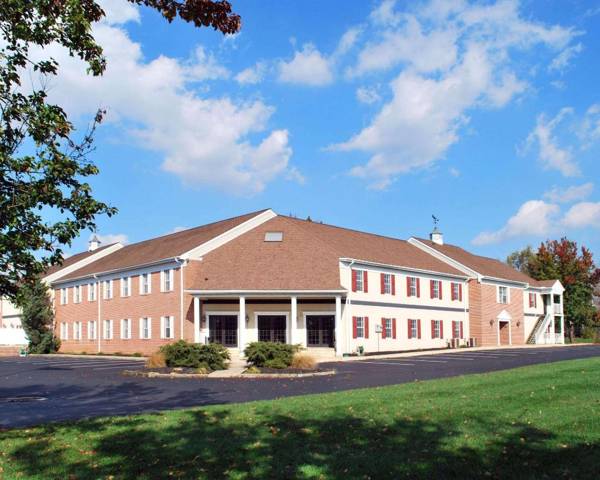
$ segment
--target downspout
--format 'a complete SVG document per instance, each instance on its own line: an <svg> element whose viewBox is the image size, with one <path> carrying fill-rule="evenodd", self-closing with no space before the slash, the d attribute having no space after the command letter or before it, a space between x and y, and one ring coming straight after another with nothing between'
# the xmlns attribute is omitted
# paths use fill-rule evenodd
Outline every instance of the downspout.
<svg viewBox="0 0 600 480"><path fill-rule="evenodd" d="M102 352L101 351L101 299L100 290L101 290L97 275L96 274L92 275L96 282L95 289L96 287L96 300L98 303L98 316L96 328L97 341L98 345L98 353Z"/></svg>
<svg viewBox="0 0 600 480"><path fill-rule="evenodd" d="M180 266L180 339L184 341L184 277L183 270L186 264L186 261L180 257L176 257L175 260Z"/></svg>
<svg viewBox="0 0 600 480"><path fill-rule="evenodd" d="M351 306L350 294L346 294L346 299L344 313L343 318L344 316L344 324L346 323L345 318L350 309L347 307ZM348 336L349 335L345 334L345 342L344 342L346 346L345 350L348 351L349 349L349 341ZM352 280L352 267L356 260L352 260L349 265L348 267L350 270L351 278Z"/></svg>

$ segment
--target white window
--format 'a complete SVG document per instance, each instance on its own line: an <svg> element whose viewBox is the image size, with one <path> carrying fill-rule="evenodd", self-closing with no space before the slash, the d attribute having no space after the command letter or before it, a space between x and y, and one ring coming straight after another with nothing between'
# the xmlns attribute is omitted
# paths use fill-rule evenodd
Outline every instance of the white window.
<svg viewBox="0 0 600 480"><path fill-rule="evenodd" d="M60 293L60 301L61 305L66 305L68 302L68 288L61 288Z"/></svg>
<svg viewBox="0 0 600 480"><path fill-rule="evenodd" d="M453 338L462 338L462 321L454 321L452 322L453 332Z"/></svg>
<svg viewBox="0 0 600 480"><path fill-rule="evenodd" d="M383 293L386 294L391 294L392 292L392 278L391 274L383 274Z"/></svg>
<svg viewBox="0 0 600 480"><path fill-rule="evenodd" d="M131 339L131 319L122 319L121 322L121 328L120 335L121 339Z"/></svg>
<svg viewBox="0 0 600 480"><path fill-rule="evenodd" d="M498 303L504 304L508 304L509 302L509 291L508 287L504 286L498 286Z"/></svg>
<svg viewBox="0 0 600 480"><path fill-rule="evenodd" d="M161 338L165 339L169 339L174 338L174 316L165 316L161 318Z"/></svg>
<svg viewBox="0 0 600 480"><path fill-rule="evenodd" d="M122 277L120 281L121 289L121 297L129 297L131 293L131 277Z"/></svg>
<svg viewBox="0 0 600 480"><path fill-rule="evenodd" d="M414 319L409 319L409 338L419 338L418 325L418 320Z"/></svg>
<svg viewBox="0 0 600 480"><path fill-rule="evenodd" d="M91 302L96 300L97 284L95 283L89 283L88 286L88 301L90 301Z"/></svg>
<svg viewBox="0 0 600 480"><path fill-rule="evenodd" d="M97 336L96 335L96 321L89 321L88 324L88 340L96 340Z"/></svg>
<svg viewBox="0 0 600 480"><path fill-rule="evenodd" d="M461 297L461 287L459 283L454 283L454 281L451 285L452 292L451 297L452 300L462 300Z"/></svg>
<svg viewBox="0 0 600 480"><path fill-rule="evenodd" d="M442 338L442 335L441 320L432 320L432 338L436 339L438 338Z"/></svg>
<svg viewBox="0 0 600 480"><path fill-rule="evenodd" d="M104 288L104 299L112 299L113 297L113 280L106 280L103 282Z"/></svg>
<svg viewBox="0 0 600 480"><path fill-rule="evenodd" d="M431 298L436 299L440 299L442 298L441 291L441 285L442 287L441 281L437 280L432 280L431 285L431 290L432 288L431 294Z"/></svg>
<svg viewBox="0 0 600 480"><path fill-rule="evenodd" d="M64 322L62 322L60 326L60 339L63 340L68 340L68 324Z"/></svg>
<svg viewBox="0 0 600 480"><path fill-rule="evenodd" d="M383 332L385 338L392 338L393 336L392 323L392 319L390 318L385 318L383 324L385 331Z"/></svg>
<svg viewBox="0 0 600 480"><path fill-rule="evenodd" d="M144 295L145 294L149 294L151 291L151 274L149 273L145 273L140 275L140 294Z"/></svg>
<svg viewBox="0 0 600 480"><path fill-rule="evenodd" d="M80 303L82 298L81 295L81 285L76 285L78 286L74 286L73 291L73 299L74 303Z"/></svg>
<svg viewBox="0 0 600 480"><path fill-rule="evenodd" d="M147 317L145 317L140 319L140 338L143 339L151 339L151 318Z"/></svg>
<svg viewBox="0 0 600 480"><path fill-rule="evenodd" d="M364 278L365 272L361 270L353 270L353 273L355 285L355 291L361 292L364 291Z"/></svg>
<svg viewBox="0 0 600 480"><path fill-rule="evenodd" d="M161 272L161 291L164 292L168 292L172 291L174 287L173 282L173 269L166 269Z"/></svg>
<svg viewBox="0 0 600 480"><path fill-rule="evenodd" d="M418 281L416 277L408 277L408 296L415 297L417 297L419 292L418 291Z"/></svg>
<svg viewBox="0 0 600 480"><path fill-rule="evenodd" d="M81 340L82 338L82 323L80 322L74 322L73 327L73 339L76 340Z"/></svg>
<svg viewBox="0 0 600 480"><path fill-rule="evenodd" d="M364 317L356 317L356 337L359 338L364 338L365 336L365 330L364 325L365 327Z"/></svg>
<svg viewBox="0 0 600 480"><path fill-rule="evenodd" d="M113 339L113 321L111 320L105 320L104 323L104 339L109 340Z"/></svg>

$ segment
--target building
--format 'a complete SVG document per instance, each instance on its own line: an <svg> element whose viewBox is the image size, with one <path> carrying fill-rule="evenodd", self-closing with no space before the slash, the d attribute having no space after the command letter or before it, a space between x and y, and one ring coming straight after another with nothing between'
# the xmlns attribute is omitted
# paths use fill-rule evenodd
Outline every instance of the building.
<svg viewBox="0 0 600 480"><path fill-rule="evenodd" d="M49 286L55 281L75 270L81 268L87 264L104 256L108 255L122 247L124 245L117 243L101 247L96 236L90 241L88 251L77 254L64 259L63 264L50 267L46 272L42 280ZM5 347L23 347L27 345L28 340L22 327L21 318L22 314L20 309L6 298L0 298L0 345L3 349L1 353L5 351L12 352Z"/></svg>
<svg viewBox="0 0 600 480"><path fill-rule="evenodd" d="M279 215L271 210L264 210L128 245L74 269L51 282L54 291L57 333L62 341L61 351L151 354L162 345L181 339L196 342L218 342L240 352L251 341L266 340L291 343L340 356L359 352L388 352L446 347L449 342L464 343L472 337L481 345L563 342L562 288L559 282L537 282L496 260L478 256L444 243L441 233L435 231L429 240L412 238L407 241Z"/></svg>

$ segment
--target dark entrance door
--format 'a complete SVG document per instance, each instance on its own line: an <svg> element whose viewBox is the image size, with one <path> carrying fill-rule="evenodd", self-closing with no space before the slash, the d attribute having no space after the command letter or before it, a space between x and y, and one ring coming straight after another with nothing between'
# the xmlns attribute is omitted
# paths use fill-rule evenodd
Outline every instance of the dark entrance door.
<svg viewBox="0 0 600 480"><path fill-rule="evenodd" d="M314 347L334 347L334 331L335 319L334 315L307 315L306 319L307 323L306 327L307 329L307 346Z"/></svg>
<svg viewBox="0 0 600 480"><path fill-rule="evenodd" d="M509 345L510 343L509 328L509 322L505 322L501 321L499 324L500 336L500 344L503 345Z"/></svg>
<svg viewBox="0 0 600 480"><path fill-rule="evenodd" d="M228 347L237 347L237 315L209 315L209 343L218 343Z"/></svg>
<svg viewBox="0 0 600 480"><path fill-rule="evenodd" d="M286 315L258 315L258 337L259 341L264 341L286 343Z"/></svg>

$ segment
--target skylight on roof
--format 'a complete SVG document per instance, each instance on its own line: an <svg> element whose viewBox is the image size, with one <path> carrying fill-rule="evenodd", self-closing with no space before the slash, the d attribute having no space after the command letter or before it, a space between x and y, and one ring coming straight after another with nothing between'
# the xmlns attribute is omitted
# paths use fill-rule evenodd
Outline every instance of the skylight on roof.
<svg viewBox="0 0 600 480"><path fill-rule="evenodd" d="M265 234L264 241L267 242L281 242L283 239L283 232L279 231L272 231L270 232L266 232Z"/></svg>

